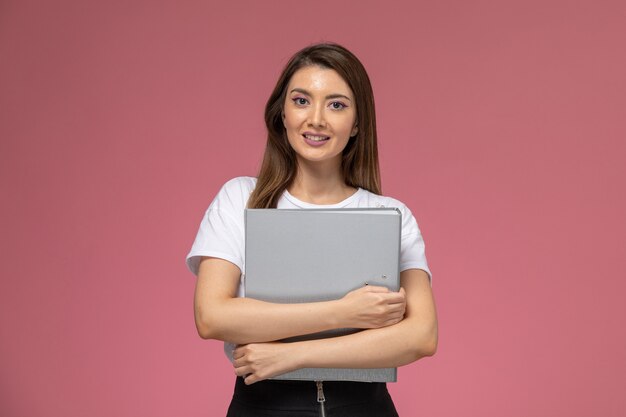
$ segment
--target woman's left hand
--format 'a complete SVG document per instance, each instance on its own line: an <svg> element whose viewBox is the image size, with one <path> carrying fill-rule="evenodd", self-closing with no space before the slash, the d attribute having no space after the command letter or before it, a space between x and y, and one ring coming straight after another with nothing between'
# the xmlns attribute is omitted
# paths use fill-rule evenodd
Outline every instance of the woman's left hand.
<svg viewBox="0 0 626 417"><path fill-rule="evenodd" d="M234 360L233 364L236 375L244 377L244 382L248 385L298 368L298 366L293 343L269 342L265 343L253 343L239 346L234 350L233 355Z"/></svg>

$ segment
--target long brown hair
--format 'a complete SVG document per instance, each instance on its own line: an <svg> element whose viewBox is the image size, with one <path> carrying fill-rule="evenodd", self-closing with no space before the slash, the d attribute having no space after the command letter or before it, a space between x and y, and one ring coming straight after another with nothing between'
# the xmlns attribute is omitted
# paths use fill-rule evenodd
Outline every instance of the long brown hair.
<svg viewBox="0 0 626 417"><path fill-rule="evenodd" d="M283 108L288 84L295 72L304 67L313 65L335 70L346 82L354 93L356 108L356 124L358 128L357 135L350 138L342 154L342 170L345 183L350 186L363 188L377 194L381 194L381 186L378 159L376 124L374 99L370 80L363 66L356 56L342 46L332 43L323 43L306 47L295 54L285 66L265 107L265 119L268 135L265 151L256 186L248 202L249 208L276 208L278 201L286 188L291 184L295 177L297 169L296 156L288 141L282 118Z"/></svg>

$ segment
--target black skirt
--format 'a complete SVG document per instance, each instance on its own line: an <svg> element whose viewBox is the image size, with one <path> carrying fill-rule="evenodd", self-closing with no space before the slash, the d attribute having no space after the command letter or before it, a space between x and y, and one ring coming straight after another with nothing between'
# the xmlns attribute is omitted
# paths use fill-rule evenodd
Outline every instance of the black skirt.
<svg viewBox="0 0 626 417"><path fill-rule="evenodd" d="M261 381L248 386L243 382L243 378L237 376L233 397L226 417L339 417L399 417L385 383L349 382L327 381L320 384L307 381L285 381L271 380Z"/></svg>

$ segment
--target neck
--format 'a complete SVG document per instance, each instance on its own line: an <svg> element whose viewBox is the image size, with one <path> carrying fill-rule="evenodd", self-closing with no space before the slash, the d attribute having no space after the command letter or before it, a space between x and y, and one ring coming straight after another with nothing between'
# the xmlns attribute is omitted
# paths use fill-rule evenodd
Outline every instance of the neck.
<svg viewBox="0 0 626 417"><path fill-rule="evenodd" d="M293 182L288 188L289 193L295 197L303 201L314 204L335 204L344 200L354 193L356 189L347 185L344 180L341 171L341 166L336 164L332 167L319 165L298 161L298 166L296 176Z"/></svg>

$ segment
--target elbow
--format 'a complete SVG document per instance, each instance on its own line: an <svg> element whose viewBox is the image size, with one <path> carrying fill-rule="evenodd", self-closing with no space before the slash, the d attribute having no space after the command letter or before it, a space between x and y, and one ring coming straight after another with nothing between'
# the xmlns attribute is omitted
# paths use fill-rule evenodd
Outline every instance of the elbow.
<svg viewBox="0 0 626 417"><path fill-rule="evenodd" d="M210 315L196 310L195 321L196 329L200 338L207 340L208 339L220 339L219 335L220 333Z"/></svg>
<svg viewBox="0 0 626 417"><path fill-rule="evenodd" d="M419 357L430 357L435 355L437 351L438 339L436 335L432 335L434 336L429 337L425 340L423 342L419 350Z"/></svg>
<svg viewBox="0 0 626 417"><path fill-rule="evenodd" d="M196 326L197 332L200 338L207 340L209 339L213 339L213 335L208 327L205 326L200 324L196 323Z"/></svg>
<svg viewBox="0 0 626 417"><path fill-rule="evenodd" d="M208 326L203 322L197 319L196 320L196 329L198 334L200 338L205 339L212 339L213 334L211 331L210 327Z"/></svg>
<svg viewBox="0 0 626 417"><path fill-rule="evenodd" d="M431 322L431 323L424 335L423 342L423 348L422 350L423 356L434 356L437 351L438 345L438 324L436 319Z"/></svg>
<svg viewBox="0 0 626 417"><path fill-rule="evenodd" d="M411 357L411 363L425 357L430 357L435 355L437 351L438 345L438 338L437 329L436 327L421 335L414 343L412 347L410 355Z"/></svg>

